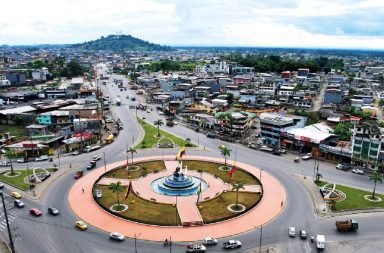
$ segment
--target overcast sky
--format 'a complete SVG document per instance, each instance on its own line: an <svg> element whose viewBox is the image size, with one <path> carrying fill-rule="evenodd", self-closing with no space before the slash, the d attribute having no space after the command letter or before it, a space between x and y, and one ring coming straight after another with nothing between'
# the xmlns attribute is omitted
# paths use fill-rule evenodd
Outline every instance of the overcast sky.
<svg viewBox="0 0 384 253"><path fill-rule="evenodd" d="M156 43L169 45L222 46L312 47L331 48L353 48L384 49L384 0L378 0L243 0L123 0L5 0L1 2L0 27L0 44L21 44L74 43L96 39L103 35L119 33L127 34Z"/></svg>

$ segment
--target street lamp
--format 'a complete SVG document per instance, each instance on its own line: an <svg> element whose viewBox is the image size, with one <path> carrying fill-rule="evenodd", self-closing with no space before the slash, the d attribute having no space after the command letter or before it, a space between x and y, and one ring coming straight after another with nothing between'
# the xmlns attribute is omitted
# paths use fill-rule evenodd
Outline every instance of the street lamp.
<svg viewBox="0 0 384 253"><path fill-rule="evenodd" d="M262 238L263 229L263 225L261 225L260 229L260 233L259 248L259 253L261 253Z"/></svg>
<svg viewBox="0 0 384 253"><path fill-rule="evenodd" d="M137 239L141 234L141 233L137 235L135 233L134 241L135 253L137 253Z"/></svg>
<svg viewBox="0 0 384 253"><path fill-rule="evenodd" d="M104 167L106 173L106 163L105 156L105 152L104 150L103 155Z"/></svg>

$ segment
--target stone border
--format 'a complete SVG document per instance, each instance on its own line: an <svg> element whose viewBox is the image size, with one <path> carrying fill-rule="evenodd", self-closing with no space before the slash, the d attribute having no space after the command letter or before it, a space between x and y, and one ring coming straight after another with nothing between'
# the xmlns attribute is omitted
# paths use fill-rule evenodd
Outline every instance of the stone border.
<svg viewBox="0 0 384 253"><path fill-rule="evenodd" d="M120 206L124 206L124 209L119 211L113 209L113 207L118 206L118 204L115 204L110 207L110 211L116 213L124 212L124 211L128 210L129 206L128 208L128 205L124 204L120 204Z"/></svg>
<svg viewBox="0 0 384 253"><path fill-rule="evenodd" d="M14 175L10 175L11 173L11 171L8 171L4 173L3 176L11 178L17 177L21 175L23 173L16 171L14 171L15 174Z"/></svg>
<svg viewBox="0 0 384 253"><path fill-rule="evenodd" d="M137 171L141 169L140 166L134 165L130 166L128 166L128 170L129 172L133 172ZM131 167L135 167L135 169L130 169Z"/></svg>
<svg viewBox="0 0 384 253"><path fill-rule="evenodd" d="M231 169L231 167L227 165L228 166L222 165L224 166L220 166L217 168L221 171L225 172L229 172ZM226 166L228 169L225 169Z"/></svg>
<svg viewBox="0 0 384 253"><path fill-rule="evenodd" d="M240 204L237 205L240 206L241 208L242 209L238 210L231 209L236 206L236 204L231 204L229 205L228 205L227 209L231 212L236 213L240 213L246 210L246 207L244 205Z"/></svg>
<svg viewBox="0 0 384 253"><path fill-rule="evenodd" d="M382 201L382 199L380 197L376 196L375 195L375 199L371 199L372 195L364 195L364 199L371 202L375 202L377 203Z"/></svg>

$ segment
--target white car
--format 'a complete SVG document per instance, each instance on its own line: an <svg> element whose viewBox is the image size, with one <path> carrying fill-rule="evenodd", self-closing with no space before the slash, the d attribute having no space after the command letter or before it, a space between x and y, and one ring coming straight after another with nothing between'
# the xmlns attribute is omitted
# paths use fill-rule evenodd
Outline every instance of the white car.
<svg viewBox="0 0 384 253"><path fill-rule="evenodd" d="M312 158L312 154L311 153L307 153L306 155L302 157L302 160L308 160Z"/></svg>
<svg viewBox="0 0 384 253"><path fill-rule="evenodd" d="M50 157L46 155L42 155L42 156L35 158L36 163L37 162L40 161L44 161L49 160Z"/></svg>
<svg viewBox="0 0 384 253"><path fill-rule="evenodd" d="M188 253L205 253L206 251L206 247L203 245L188 245L186 251Z"/></svg>
<svg viewBox="0 0 384 253"><path fill-rule="evenodd" d="M229 249L240 248L242 245L240 241L236 240L230 240L226 242L224 242L224 247L225 249Z"/></svg>
<svg viewBox="0 0 384 253"><path fill-rule="evenodd" d="M0 166L5 167L6 166L10 166L10 163L6 161L1 161L0 164Z"/></svg>
<svg viewBox="0 0 384 253"><path fill-rule="evenodd" d="M295 237L296 236L295 227L289 227L288 231L288 235L291 237Z"/></svg>
<svg viewBox="0 0 384 253"><path fill-rule="evenodd" d="M98 155L96 155L92 157L92 160L97 161L101 160L101 157Z"/></svg>
<svg viewBox="0 0 384 253"><path fill-rule="evenodd" d="M124 235L121 234L117 232L111 232L109 236L110 239L119 241L123 241L125 239Z"/></svg>
<svg viewBox="0 0 384 253"><path fill-rule="evenodd" d="M21 159L17 159L17 163L23 163L27 161L23 158L19 158Z"/></svg>
<svg viewBox="0 0 384 253"><path fill-rule="evenodd" d="M359 169L355 168L357 169L352 169L352 173L363 175L364 173L364 171L360 169Z"/></svg>
<svg viewBox="0 0 384 253"><path fill-rule="evenodd" d="M217 243L217 239L209 237L205 238L204 238L202 243L204 244L202 245L208 245L206 246L211 245L216 245Z"/></svg>

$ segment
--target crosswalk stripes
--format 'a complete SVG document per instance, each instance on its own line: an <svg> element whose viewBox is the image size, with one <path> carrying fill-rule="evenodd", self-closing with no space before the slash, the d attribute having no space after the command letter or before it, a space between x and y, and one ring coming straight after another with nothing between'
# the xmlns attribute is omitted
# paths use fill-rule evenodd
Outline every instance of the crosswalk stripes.
<svg viewBox="0 0 384 253"><path fill-rule="evenodd" d="M8 220L10 224L15 220L16 220L18 216L22 214L23 213L19 210L15 209L8 211ZM1 213L0 216L0 231L6 230L7 226L6 227L6 222L5 217L3 213Z"/></svg>

